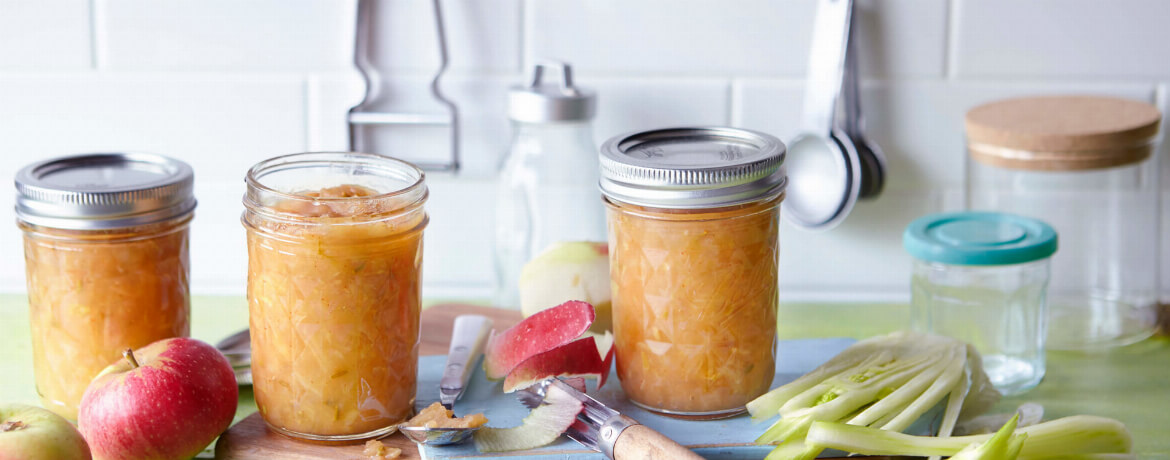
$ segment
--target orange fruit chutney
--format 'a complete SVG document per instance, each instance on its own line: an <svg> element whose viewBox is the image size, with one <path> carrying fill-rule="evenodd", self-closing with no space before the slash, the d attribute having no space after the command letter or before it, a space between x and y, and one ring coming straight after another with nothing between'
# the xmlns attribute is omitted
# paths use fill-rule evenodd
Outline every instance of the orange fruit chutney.
<svg viewBox="0 0 1170 460"><path fill-rule="evenodd" d="M317 440L354 440L373 437L386 432L411 415L415 399L419 333L422 232L428 221L420 203L407 203L401 198L356 185L346 185L293 194L298 198L278 202L269 209L277 219L248 211L244 219L248 232L249 271L248 282L254 395L266 423L287 435Z"/></svg>
<svg viewBox="0 0 1170 460"><path fill-rule="evenodd" d="M190 214L167 222L113 230L67 230L46 228L20 222L23 232L36 385L43 406L71 420L76 420L80 401L90 382L105 368L119 359L126 348L138 348L162 339L188 335L190 314L188 245Z"/></svg>
<svg viewBox="0 0 1170 460"><path fill-rule="evenodd" d="M767 391L774 377L776 332L778 233L780 195L748 204L713 209L691 210L649 208L606 200L609 219L611 271L617 370L623 388L630 400L649 409L682 416L717 417L741 413L746 403Z"/></svg>

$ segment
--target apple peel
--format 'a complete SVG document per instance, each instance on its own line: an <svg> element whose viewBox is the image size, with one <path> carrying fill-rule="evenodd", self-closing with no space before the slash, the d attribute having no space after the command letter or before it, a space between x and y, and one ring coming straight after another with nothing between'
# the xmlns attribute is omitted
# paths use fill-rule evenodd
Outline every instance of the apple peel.
<svg viewBox="0 0 1170 460"><path fill-rule="evenodd" d="M590 378L598 380L598 389L603 384L609 369L599 352L599 346L593 336L588 336L531 357L525 360L507 374L503 387L504 393L511 393L551 377Z"/></svg>
<svg viewBox="0 0 1170 460"><path fill-rule="evenodd" d="M490 337L485 348L484 367L485 373L489 379L496 380L504 378L516 367L529 358L567 344L581 336L592 324L595 319L594 307L587 302L570 301L553 308L536 313L510 328Z"/></svg>
<svg viewBox="0 0 1170 460"><path fill-rule="evenodd" d="M523 420L520 426L505 428L484 427L475 432L474 441L478 450L484 453L532 449L552 443L576 421L578 415L583 409L583 403L559 388L551 386L547 389L543 404L535 408Z"/></svg>

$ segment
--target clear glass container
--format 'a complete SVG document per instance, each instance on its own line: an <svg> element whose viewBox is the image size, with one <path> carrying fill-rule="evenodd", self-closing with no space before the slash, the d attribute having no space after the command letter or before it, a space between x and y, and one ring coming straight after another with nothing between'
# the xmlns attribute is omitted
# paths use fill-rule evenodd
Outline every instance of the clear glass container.
<svg viewBox="0 0 1170 460"><path fill-rule="evenodd" d="M1050 277L1050 259L1056 248L1056 232L1042 222L1017 216L997 213L950 213L929 215L910 224L904 236L905 248L915 257L911 282L911 323L914 330L949 336L973 345L982 357L984 369L994 386L1003 394L1017 394L1035 387L1045 375L1045 343L1047 335L1047 293Z"/></svg>
<svg viewBox="0 0 1170 460"><path fill-rule="evenodd" d="M1050 349L1098 349L1129 344L1145 339L1155 332L1158 295L1159 222L1157 162L1152 158L1159 117L1156 109L1147 104L1110 98L1061 97L1055 98L1028 98L996 102L973 110L968 114L967 209L1009 212L1047 221L1061 233L1062 251L1054 256L1049 291L1049 334L1047 345Z"/></svg>
<svg viewBox="0 0 1170 460"><path fill-rule="evenodd" d="M608 209L610 271L617 371L623 390L632 402L649 410L673 417L703 419L728 417L743 412L745 404L768 390L775 376L776 314L778 299L778 225L786 178L783 167L784 145L767 134L729 128L680 128L659 130L616 137L602 146L602 189Z"/></svg>
<svg viewBox="0 0 1170 460"><path fill-rule="evenodd" d="M79 403L92 378L119 359L126 348L139 348L161 339L187 336L190 330L189 261L189 228L195 203L192 192L192 171L188 165L165 157L142 154L94 154L60 158L31 165L17 174L18 224L23 233L35 376L42 406L76 421Z"/></svg>
<svg viewBox="0 0 1170 460"><path fill-rule="evenodd" d="M422 171L405 162L382 156L357 153L305 153L274 158L257 164L248 172L243 223L247 230L249 258L248 294L251 334L253 386L258 407L268 425L284 435L317 441L350 442L383 436L412 414L416 392L421 294L422 235L428 219L423 206L428 194Z"/></svg>
<svg viewBox="0 0 1170 460"><path fill-rule="evenodd" d="M596 94L573 84L571 66L560 62L546 61L535 65L530 84L513 87L509 93L509 117L513 123L513 135L509 150L501 165L496 201L494 258L496 278L494 305L505 308L520 308L521 302L518 287L524 265L555 243L582 241L600 242L605 240L605 215L597 191L599 175L591 121L595 113ZM558 72L559 80L545 80L548 71Z"/></svg>

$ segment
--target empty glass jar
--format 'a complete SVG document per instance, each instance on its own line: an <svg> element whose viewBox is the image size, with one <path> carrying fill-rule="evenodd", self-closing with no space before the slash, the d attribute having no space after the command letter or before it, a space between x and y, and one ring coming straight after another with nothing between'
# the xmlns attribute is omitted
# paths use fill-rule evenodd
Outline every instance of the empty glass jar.
<svg viewBox="0 0 1170 460"><path fill-rule="evenodd" d="M967 209L1008 212L1041 219L1059 230L1063 249L1054 257L1050 296L1048 348L1056 349L1093 349L1134 343L1151 335L1155 329L1159 256L1157 164L1153 157L1160 118L1159 110L1144 102L1093 96L1057 96L1010 99L991 103L970 110L966 120L968 151Z"/></svg>
<svg viewBox="0 0 1170 460"><path fill-rule="evenodd" d="M973 345L982 354L984 368L995 387L1005 394L1019 393L1037 385L1045 374L1046 296L1050 272L1050 257L1057 249L1057 235L1050 226L1037 220L1008 214L971 212L927 215L912 222L904 233L904 248L913 256L911 316L912 325L916 330L950 336Z"/></svg>

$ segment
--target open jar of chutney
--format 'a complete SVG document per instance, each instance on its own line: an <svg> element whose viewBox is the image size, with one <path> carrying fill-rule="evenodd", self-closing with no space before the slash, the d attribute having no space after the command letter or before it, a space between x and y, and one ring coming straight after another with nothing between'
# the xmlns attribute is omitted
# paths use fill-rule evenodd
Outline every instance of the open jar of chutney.
<svg viewBox="0 0 1170 460"><path fill-rule="evenodd" d="M636 405L661 414L683 418L704 419L728 417L743 412L746 403L769 390L775 371L778 241L779 214L787 180L784 167L785 147L777 138L766 134L734 128L708 127L663 129L624 135L609 139L601 149L601 188L607 208L617 370L624 392Z"/></svg>
<svg viewBox="0 0 1170 460"><path fill-rule="evenodd" d="M74 421L86 387L102 370L120 358L124 349L141 347L162 339L189 335L190 326L189 267L189 227L196 204L193 194L193 171L187 163L157 155L137 153L94 153L50 159L27 166L16 174L18 224L23 233L35 379L42 406Z"/></svg>
<svg viewBox="0 0 1170 460"><path fill-rule="evenodd" d="M429 221L423 207L428 195L422 171L409 163L383 156L357 153L303 153L274 158L257 164L248 172L243 223L247 230L249 260L248 291L254 395L261 414L269 427L288 436L322 442L350 442L383 436L412 414L416 389L421 302L420 289L423 231Z"/></svg>

